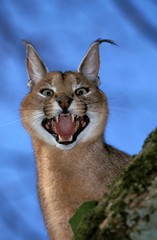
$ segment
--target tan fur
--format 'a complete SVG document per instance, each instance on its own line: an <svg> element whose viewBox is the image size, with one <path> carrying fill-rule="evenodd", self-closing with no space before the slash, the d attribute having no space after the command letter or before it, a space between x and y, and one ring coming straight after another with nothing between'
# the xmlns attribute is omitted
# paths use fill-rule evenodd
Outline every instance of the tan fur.
<svg viewBox="0 0 157 240"><path fill-rule="evenodd" d="M126 164L130 156L104 143L103 135L108 115L108 110L106 97L102 91L91 81L78 72L67 72L65 73L55 72L46 73L44 78L32 87L31 91L22 102L21 111L22 120L25 127L31 136L34 148L37 165L38 185L38 190L41 207L50 238L54 240L71 240L73 234L68 222L75 211L81 204L87 201L100 199L108 186ZM97 124L95 128L91 131L90 127L87 126L78 137L75 144L70 147L66 146L60 147L60 145L51 141L53 137L43 129L39 130L41 121L44 117L51 118L58 115L60 110L56 102L56 97L65 95L71 97L73 101L69 108L69 112L75 115L82 116L86 114L86 106L88 106L89 115L91 114L90 124L92 124L92 115L94 119L93 123ZM44 88L52 88L55 92L54 96L50 98L42 97L39 91ZM87 95L80 97L76 96L74 89L80 87L87 87L91 90Z"/></svg>

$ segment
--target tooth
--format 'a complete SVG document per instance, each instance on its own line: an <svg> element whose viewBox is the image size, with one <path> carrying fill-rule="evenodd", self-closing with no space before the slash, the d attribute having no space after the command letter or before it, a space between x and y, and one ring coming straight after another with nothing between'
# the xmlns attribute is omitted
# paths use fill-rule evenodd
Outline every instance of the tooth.
<svg viewBox="0 0 157 240"><path fill-rule="evenodd" d="M50 129L49 125L47 124L45 125L46 129Z"/></svg>
<svg viewBox="0 0 157 240"><path fill-rule="evenodd" d="M56 117L56 121L58 124L59 115L57 115Z"/></svg>
<svg viewBox="0 0 157 240"><path fill-rule="evenodd" d="M86 126L86 122L83 122L82 125L82 127L85 127Z"/></svg>
<svg viewBox="0 0 157 240"><path fill-rule="evenodd" d="M72 141L73 137L73 135L72 135L67 139L62 138L59 134L58 136L59 140L59 142L66 142L64 141L68 142Z"/></svg>
<svg viewBox="0 0 157 240"><path fill-rule="evenodd" d="M63 140L63 138L59 135L58 134L59 142L62 142Z"/></svg>
<svg viewBox="0 0 157 240"><path fill-rule="evenodd" d="M72 120L72 122L74 122L74 118L75 118L74 114L71 114Z"/></svg>
<svg viewBox="0 0 157 240"><path fill-rule="evenodd" d="M79 125L79 121L76 121L75 132L78 130L80 123Z"/></svg>
<svg viewBox="0 0 157 240"><path fill-rule="evenodd" d="M71 135L71 138L70 136L69 141L72 141L73 137L73 135Z"/></svg>

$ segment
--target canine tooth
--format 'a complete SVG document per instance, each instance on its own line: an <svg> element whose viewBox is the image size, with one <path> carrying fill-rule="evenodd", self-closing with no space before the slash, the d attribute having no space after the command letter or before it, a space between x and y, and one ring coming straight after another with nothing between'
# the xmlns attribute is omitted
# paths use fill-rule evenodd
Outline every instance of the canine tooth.
<svg viewBox="0 0 157 240"><path fill-rule="evenodd" d="M57 124L58 122L59 116L57 114L56 119Z"/></svg>
<svg viewBox="0 0 157 240"><path fill-rule="evenodd" d="M72 122L74 122L75 117L72 113L71 118L72 116Z"/></svg>
<svg viewBox="0 0 157 240"><path fill-rule="evenodd" d="M59 142L62 142L63 140L63 138L59 135L58 134Z"/></svg>
<svg viewBox="0 0 157 240"><path fill-rule="evenodd" d="M73 137L71 134L71 138L70 136L69 141L72 141Z"/></svg>

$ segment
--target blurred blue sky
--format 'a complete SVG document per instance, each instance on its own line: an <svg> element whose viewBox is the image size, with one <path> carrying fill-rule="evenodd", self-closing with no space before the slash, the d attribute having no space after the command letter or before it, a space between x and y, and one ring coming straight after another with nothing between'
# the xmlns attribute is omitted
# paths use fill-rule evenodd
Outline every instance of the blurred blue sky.
<svg viewBox="0 0 157 240"><path fill-rule="evenodd" d="M21 42L22 38L31 41L50 70L76 70L85 53L92 41L100 37L114 40L120 47L102 44L100 48L101 62L100 77L102 82L101 87L108 97L110 111L110 115L105 135L106 141L111 144L131 154L135 154L140 151L144 140L150 131L156 127L157 123L157 19L157 4L155 0L145 0L141 1L129 0L81 0L77 1L51 0L22 0L1 0L0 11L0 54L1 58L0 71L1 80L0 85L0 133L0 147L1 151L0 164L0 240L26 240L30 239L37 240L48 239L37 198L35 163L30 138L22 126L19 113L20 102L28 91L27 85L27 76L25 68L25 49Z"/></svg>

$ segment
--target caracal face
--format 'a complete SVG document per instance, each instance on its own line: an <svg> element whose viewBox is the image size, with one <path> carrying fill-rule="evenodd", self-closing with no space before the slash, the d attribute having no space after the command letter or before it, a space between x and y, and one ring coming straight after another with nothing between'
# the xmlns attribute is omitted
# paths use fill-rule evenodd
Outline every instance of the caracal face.
<svg viewBox="0 0 157 240"><path fill-rule="evenodd" d="M21 111L24 124L31 135L34 135L49 144L65 150L70 149L82 143L95 140L103 134L108 114L107 103L104 93L100 90L95 82L89 80L79 72L46 72L45 76L36 83L32 85L30 93L26 96L22 104Z"/></svg>

